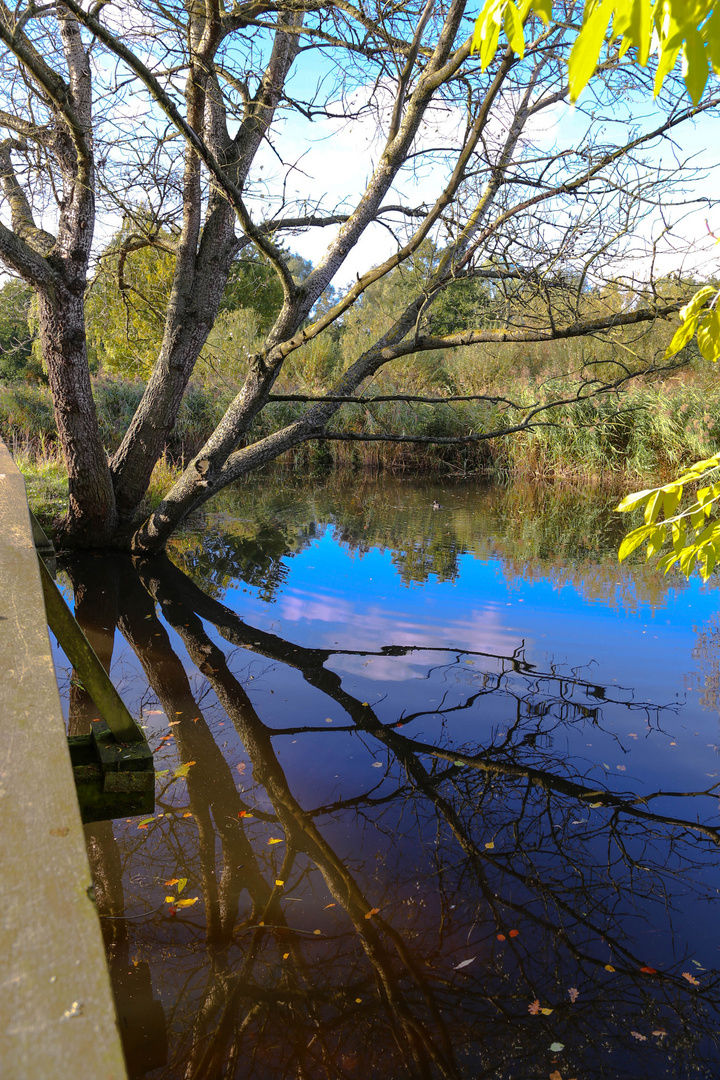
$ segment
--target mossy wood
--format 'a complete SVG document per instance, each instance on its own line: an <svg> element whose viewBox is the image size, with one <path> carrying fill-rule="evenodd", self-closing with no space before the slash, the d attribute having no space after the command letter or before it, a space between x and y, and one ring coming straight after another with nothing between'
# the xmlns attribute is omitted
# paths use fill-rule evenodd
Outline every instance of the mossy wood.
<svg viewBox="0 0 720 1080"><path fill-rule="evenodd" d="M92 732L87 735L69 737L68 741L82 818L86 822L153 812L155 774L152 754L142 730L130 715L102 665L52 579L43 561L39 558L40 572L49 626L102 716L92 722Z"/></svg>

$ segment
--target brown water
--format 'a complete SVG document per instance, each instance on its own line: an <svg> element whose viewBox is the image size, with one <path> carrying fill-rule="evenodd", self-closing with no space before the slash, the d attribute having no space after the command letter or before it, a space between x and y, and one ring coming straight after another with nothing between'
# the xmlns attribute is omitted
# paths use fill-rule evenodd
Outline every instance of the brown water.
<svg viewBox="0 0 720 1080"><path fill-rule="evenodd" d="M135 565L119 557L73 559L64 563L63 587L132 712L145 723L159 773L154 816L87 825L88 846L131 1077L188 1078L490 1078L494 1080L716 1077L720 1071L720 934L718 673L720 668L714 587L661 578L649 567L618 568L614 554L623 524L609 513L616 498L603 493L337 480L308 486L265 477L257 487L240 487L176 543L168 558ZM95 710L57 654L71 732L85 731Z"/></svg>

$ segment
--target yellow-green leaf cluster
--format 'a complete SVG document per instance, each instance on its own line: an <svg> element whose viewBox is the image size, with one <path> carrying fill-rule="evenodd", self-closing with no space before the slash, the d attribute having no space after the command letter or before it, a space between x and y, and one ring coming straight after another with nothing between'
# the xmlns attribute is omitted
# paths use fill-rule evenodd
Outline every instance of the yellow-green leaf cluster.
<svg viewBox="0 0 720 1080"><path fill-rule="evenodd" d="M720 294L714 287L708 285L699 289L690 302L680 310L681 322L672 339L665 353L665 359L672 357L689 343L696 331L699 350L705 359L715 362L720 356L720 313L718 309Z"/></svg>
<svg viewBox="0 0 720 1080"><path fill-rule="evenodd" d="M476 21L471 44L471 52L480 54L482 70L485 70L496 54L501 30L504 30L509 45L518 56L523 57L525 48L524 25L528 17L532 13L540 17L545 23L549 22L551 16L552 0L521 0L517 4L510 0L487 0Z"/></svg>
<svg viewBox="0 0 720 1080"><path fill-rule="evenodd" d="M654 91L658 94L668 73L680 62L687 91L695 105L701 100L711 70L720 71L720 4L715 0L585 0L582 24L568 59L568 74L571 98L576 100L596 70L604 47L617 47L620 60L632 49L631 59L645 67L652 55L657 57ZM503 28L510 46L521 58L525 47L523 27L529 14L534 13L548 23L551 16L551 0L526 0L516 5L510 0L486 0L477 20L471 46L472 51L480 54L483 70L488 65L497 51L500 32Z"/></svg>
<svg viewBox="0 0 720 1080"><path fill-rule="evenodd" d="M619 549L620 562L645 543L647 560L660 552L665 544L670 544L671 550L660 559L658 565L666 573L675 565L687 578L697 566L703 580L707 579L720 558L720 521L714 517L716 504L720 498L720 480L697 487L720 467L720 453L714 457L698 462L678 478L663 486L634 493L623 499L615 510L622 512L644 509L644 524L626 535ZM692 485L694 493L688 506L680 508L687 485Z"/></svg>

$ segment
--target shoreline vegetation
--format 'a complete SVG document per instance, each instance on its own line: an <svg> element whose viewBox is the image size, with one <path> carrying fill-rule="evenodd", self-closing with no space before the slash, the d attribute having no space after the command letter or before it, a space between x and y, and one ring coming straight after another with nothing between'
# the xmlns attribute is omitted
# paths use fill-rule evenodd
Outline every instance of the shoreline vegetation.
<svg viewBox="0 0 720 1080"><path fill-rule="evenodd" d="M632 385L620 394L591 399L552 410L541 425L532 430L492 440L450 445L322 440L301 445L278 460L275 466L318 476L334 469L412 476L536 480L609 484L616 488L642 480L655 484L671 476L681 467L716 451L720 441L720 389L712 371L690 363L682 375L648 385ZM43 386L14 381L0 384L0 432L26 479L31 508L46 526L67 508L67 476L58 441L49 391ZM399 431L408 436L455 436L471 431L487 431L508 423L507 406L486 402L425 406L395 402L372 406L352 406L344 409L335 427L338 432L360 435ZM196 383L188 389L173 436L155 469L148 494L148 507L155 507L176 476L199 449L226 408L234 389ZM111 454L120 441L144 388L143 382L119 376L99 376L94 379L94 390L105 447ZM557 398L562 379L541 383L523 375L502 387L506 399L529 403L548 391ZM253 441L294 418L304 408L301 403L279 402L267 406L249 441Z"/></svg>

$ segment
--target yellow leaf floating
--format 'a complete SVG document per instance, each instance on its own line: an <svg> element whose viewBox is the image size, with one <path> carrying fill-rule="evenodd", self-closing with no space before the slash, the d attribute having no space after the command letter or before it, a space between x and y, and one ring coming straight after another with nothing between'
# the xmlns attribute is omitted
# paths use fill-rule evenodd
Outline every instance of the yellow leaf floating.
<svg viewBox="0 0 720 1080"><path fill-rule="evenodd" d="M181 878L177 880L177 889L178 893L181 893L187 885L188 879L186 878Z"/></svg>
<svg viewBox="0 0 720 1080"><path fill-rule="evenodd" d="M165 898L165 902L169 904L171 904L175 902L175 897L173 896L166 896Z"/></svg>
<svg viewBox="0 0 720 1080"><path fill-rule="evenodd" d="M188 898L179 900L176 905L178 908L183 907L189 907L193 905L198 901L199 897L192 898Z"/></svg>
<svg viewBox="0 0 720 1080"><path fill-rule="evenodd" d="M174 779L186 777L191 766L197 763L193 760L182 765L175 770L174 775Z"/></svg>
<svg viewBox="0 0 720 1080"><path fill-rule="evenodd" d="M380 909L376 908L374 908L365 914L365 919L371 919L374 915L378 914Z"/></svg>
<svg viewBox="0 0 720 1080"><path fill-rule="evenodd" d="M485 845L484 845L486 849L491 850L495 848L494 842L490 841L492 842L485 843Z"/></svg>
<svg viewBox="0 0 720 1080"><path fill-rule="evenodd" d="M280 879L276 879L275 881L275 885L279 887L280 887L284 886L285 882L284 881Z"/></svg>
<svg viewBox="0 0 720 1080"><path fill-rule="evenodd" d="M283 959L285 960L289 958L289 952L287 952L283 954Z"/></svg>
<svg viewBox="0 0 720 1080"><path fill-rule="evenodd" d="M612 966L612 965L609 964L605 965L605 970L609 971L610 972L615 972L616 969Z"/></svg>
<svg viewBox="0 0 720 1080"><path fill-rule="evenodd" d="M541 1007L540 1011L542 1015L548 1016L553 1012L553 1008Z"/></svg>
<svg viewBox="0 0 720 1080"><path fill-rule="evenodd" d="M270 838L268 841L268 845L272 845L285 842L282 838Z"/></svg>

